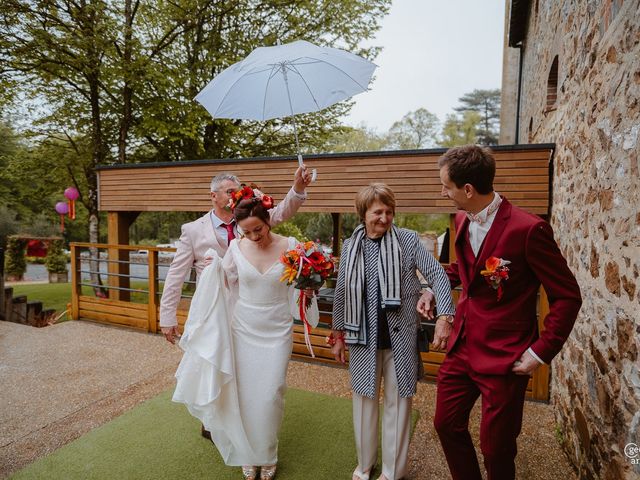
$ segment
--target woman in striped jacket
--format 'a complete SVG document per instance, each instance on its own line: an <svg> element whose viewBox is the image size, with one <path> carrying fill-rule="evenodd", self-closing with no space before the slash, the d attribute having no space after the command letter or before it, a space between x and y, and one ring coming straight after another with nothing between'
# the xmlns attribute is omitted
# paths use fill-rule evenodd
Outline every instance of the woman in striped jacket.
<svg viewBox="0 0 640 480"><path fill-rule="evenodd" d="M345 347L349 347L349 363L353 392L353 415L358 463L352 480L367 480L377 460L378 438L379 397L381 381L384 377L384 407L382 441L382 470L379 480L394 480L402 478L406 473L409 441L411 402L416 390L420 360L417 344L418 320L416 306L421 293L421 284L416 271L420 271L435 294L439 312L438 321L450 321L454 312L448 278L439 263L420 241L416 232L393 226L396 202L393 191L386 184L374 183L363 189L356 196L355 205L362 224L355 229L351 237L344 242L334 300L332 332L330 342L337 361L345 363Z"/></svg>

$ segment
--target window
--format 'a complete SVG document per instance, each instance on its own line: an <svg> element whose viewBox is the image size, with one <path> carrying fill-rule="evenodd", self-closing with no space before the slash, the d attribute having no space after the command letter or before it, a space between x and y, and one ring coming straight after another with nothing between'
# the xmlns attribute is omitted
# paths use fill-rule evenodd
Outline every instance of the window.
<svg viewBox="0 0 640 480"><path fill-rule="evenodd" d="M557 109L558 83L558 56L556 55L551 66L549 73L547 87L546 105L545 112Z"/></svg>

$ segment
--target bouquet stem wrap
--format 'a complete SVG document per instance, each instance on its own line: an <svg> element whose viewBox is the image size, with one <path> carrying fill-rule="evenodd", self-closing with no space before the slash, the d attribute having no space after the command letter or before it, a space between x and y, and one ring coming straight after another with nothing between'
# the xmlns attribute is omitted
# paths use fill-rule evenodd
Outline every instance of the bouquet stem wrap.
<svg viewBox="0 0 640 480"><path fill-rule="evenodd" d="M310 339L311 327L307 319L307 311L311 304L312 297L309 297L304 290L302 290L298 299L299 311L300 318L303 323L304 335L305 343L312 357L315 358L315 356Z"/></svg>

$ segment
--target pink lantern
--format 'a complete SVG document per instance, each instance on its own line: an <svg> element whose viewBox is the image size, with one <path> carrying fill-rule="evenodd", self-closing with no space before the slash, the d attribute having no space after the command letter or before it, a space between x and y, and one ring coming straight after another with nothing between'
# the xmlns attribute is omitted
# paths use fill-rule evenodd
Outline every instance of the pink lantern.
<svg viewBox="0 0 640 480"><path fill-rule="evenodd" d="M73 187L70 187L64 190L64 195L69 201L69 218L73 220L75 217L75 202L79 197L79 193L77 189Z"/></svg>
<svg viewBox="0 0 640 480"><path fill-rule="evenodd" d="M64 216L69 213L69 207L67 203L65 202L57 202L55 206L55 208L56 212L60 215L61 223L61 232L65 231L64 230Z"/></svg>

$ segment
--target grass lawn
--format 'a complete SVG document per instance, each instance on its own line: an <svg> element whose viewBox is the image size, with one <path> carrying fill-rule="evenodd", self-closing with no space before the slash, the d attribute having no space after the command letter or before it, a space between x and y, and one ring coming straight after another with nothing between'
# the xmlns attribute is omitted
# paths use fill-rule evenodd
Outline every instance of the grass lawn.
<svg viewBox="0 0 640 480"><path fill-rule="evenodd" d="M241 478L239 467L226 467L219 454L210 442L201 437L199 421L189 415L185 406L171 402L172 389L148 401L108 423L91 431L73 442L17 472L11 479L41 479L90 480L133 479L174 480L205 479L228 480ZM290 388L286 395L285 415L279 438L279 457L278 480L295 479L331 480L348 478L357 463L352 426L352 409L350 400ZM418 413L414 409L412 427L418 419Z"/></svg>
<svg viewBox="0 0 640 480"><path fill-rule="evenodd" d="M26 295L29 301L42 301L44 309L54 309L60 313L66 310L68 305L71 301L71 283L19 284L12 285L13 296ZM141 293L132 293L132 301L136 303L147 303L147 294ZM131 282L131 288L147 290L149 284L145 281ZM93 295L91 287L83 287L83 295Z"/></svg>

